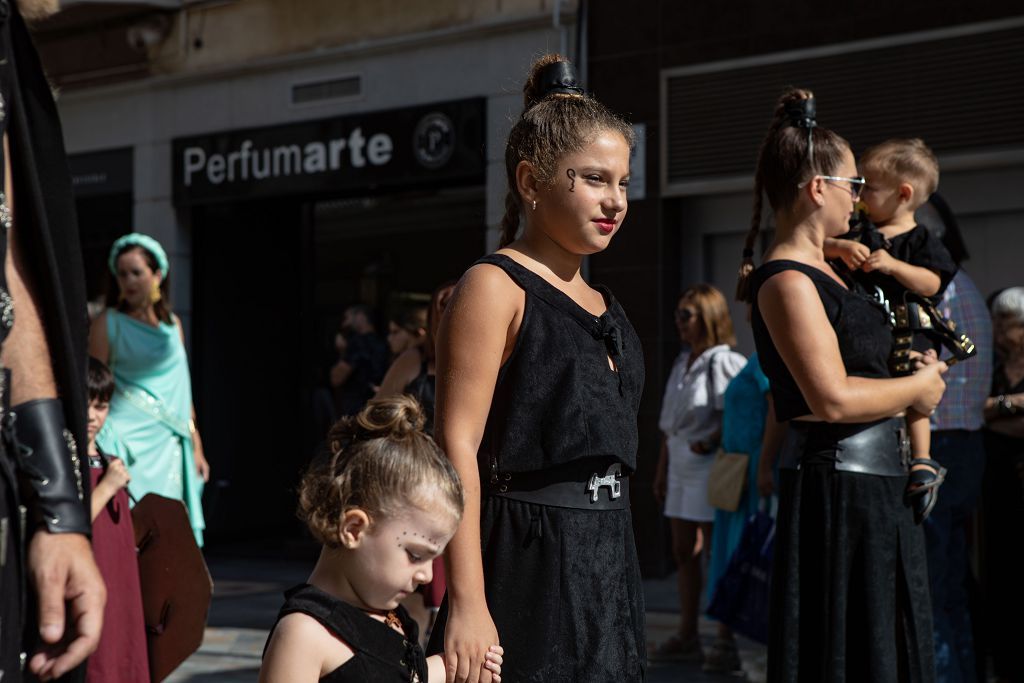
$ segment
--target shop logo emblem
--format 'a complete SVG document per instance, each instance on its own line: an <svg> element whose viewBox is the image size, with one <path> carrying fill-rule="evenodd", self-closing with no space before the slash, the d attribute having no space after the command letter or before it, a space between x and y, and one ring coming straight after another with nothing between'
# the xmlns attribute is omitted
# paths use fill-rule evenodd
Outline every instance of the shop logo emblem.
<svg viewBox="0 0 1024 683"><path fill-rule="evenodd" d="M452 120L446 115L440 112L431 112L424 116L417 124L413 138L413 147L415 158L420 165L428 169L438 169L445 165L453 155L455 146L455 129Z"/></svg>

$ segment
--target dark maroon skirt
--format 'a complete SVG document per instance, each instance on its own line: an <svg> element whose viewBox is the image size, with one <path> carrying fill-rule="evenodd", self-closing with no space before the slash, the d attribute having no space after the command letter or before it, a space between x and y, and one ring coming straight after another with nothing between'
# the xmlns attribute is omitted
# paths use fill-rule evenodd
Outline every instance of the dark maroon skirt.
<svg viewBox="0 0 1024 683"><path fill-rule="evenodd" d="M88 658L86 683L148 683L150 679L148 664L147 644L142 607L142 600L134 533L127 494L122 488L108 503L93 522L93 549L96 561L107 587L107 602L105 607L103 628L97 650ZM102 468L90 467L92 487L96 486L103 473Z"/></svg>

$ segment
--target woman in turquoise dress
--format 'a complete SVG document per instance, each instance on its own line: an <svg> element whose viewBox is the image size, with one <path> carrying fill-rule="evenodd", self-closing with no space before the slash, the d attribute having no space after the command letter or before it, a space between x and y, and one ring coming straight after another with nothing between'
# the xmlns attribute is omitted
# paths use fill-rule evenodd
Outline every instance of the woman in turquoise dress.
<svg viewBox="0 0 1024 683"><path fill-rule="evenodd" d="M717 585L738 545L747 519L757 511L762 496L769 496L772 492L771 471L784 429L774 418L769 391L769 382L762 370L756 352L740 372L730 381L724 396L721 448L728 453L748 453L747 484L736 511L716 510L713 529L707 586L709 599L713 596ZM707 671L732 672L741 669L737 648L731 629L719 622L716 641L706 656L704 666ZM762 463L762 446L766 449Z"/></svg>
<svg viewBox="0 0 1024 683"><path fill-rule="evenodd" d="M164 250L156 240L143 234L131 233L118 239L110 250L109 267L116 280L119 293L118 301L93 321L90 332L90 353L110 367L114 374L116 387L107 422L96 438L102 451L121 457L127 465L131 476L129 491L136 501L149 492L180 500L186 505L197 543L202 547L205 524L201 503L203 485L209 479L209 466L204 456L200 435L195 427L190 376L180 320L171 311L167 297L169 264Z"/></svg>

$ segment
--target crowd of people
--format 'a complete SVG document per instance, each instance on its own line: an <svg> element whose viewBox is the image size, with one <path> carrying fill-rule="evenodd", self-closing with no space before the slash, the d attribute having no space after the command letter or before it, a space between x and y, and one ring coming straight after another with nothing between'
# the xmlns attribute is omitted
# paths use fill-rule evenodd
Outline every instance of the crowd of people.
<svg viewBox="0 0 1024 683"><path fill-rule="evenodd" d="M583 258L607 249L626 218L633 128L580 88L571 63L557 54L536 60L524 85L524 109L509 133L505 156L508 190L500 248L434 291L428 304L399 310L383 339L368 305L347 308L325 382L326 456L311 463L299 488L299 514L322 549L308 580L289 591L265 650L259 681L641 681L656 658L701 660L710 671L738 672L741 665L732 625L723 621L707 650L697 633L703 594L716 592L751 515L777 496L768 639L769 681L969 681L983 674L988 651L1001 681L1023 680L1014 635L1002 622L1024 608L1024 589L1017 579L1024 514L1024 287L1011 287L984 301L960 263L966 256L952 213L937 194L938 162L921 140L887 140L856 159L848 142L817 122L812 93L794 89L782 95L758 156L753 215L736 294L749 308L757 355L739 355L726 297L707 283L685 289L672 312L682 348L666 382L659 425L663 438L652 491L668 520L681 600L679 632L654 648L646 643L644 600L630 510L630 477L638 470L638 412L646 378L641 342L612 291L583 279ZM5 226L1 340L3 345L0 531L3 600L0 678L83 676L89 682L150 680L130 506L150 494L181 501L197 548L204 544L201 493L211 471L195 419L182 324L169 305L169 258L155 238L126 234L110 247L111 298L88 332L76 322L85 309L74 239L53 239L69 218L71 196L52 99L18 16L3 25L3 49L17 56L19 79L3 79L4 95L34 126L4 128L14 151L39 151L33 166L5 164L0 216ZM715 464L737 454L744 488L726 505L715 491ZM972 524L984 490L981 530L983 611L972 603ZM755 253L766 196L775 234L763 254ZM430 610L422 625L406 609L414 604ZM27 538L14 521L22 504L27 512ZM22 211L11 222L15 187ZM47 239L17 229L24 221Z"/></svg>

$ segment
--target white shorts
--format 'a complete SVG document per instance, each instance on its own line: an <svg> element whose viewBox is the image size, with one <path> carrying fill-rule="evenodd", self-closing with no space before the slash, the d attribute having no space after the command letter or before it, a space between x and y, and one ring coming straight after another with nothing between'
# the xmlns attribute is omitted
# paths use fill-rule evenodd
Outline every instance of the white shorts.
<svg viewBox="0 0 1024 683"><path fill-rule="evenodd" d="M712 454L704 455L693 453L688 446L678 443L670 443L668 465L667 490L664 511L666 517L675 518L698 522L713 522L715 515L715 508L709 504L707 491L709 473L714 458Z"/></svg>

